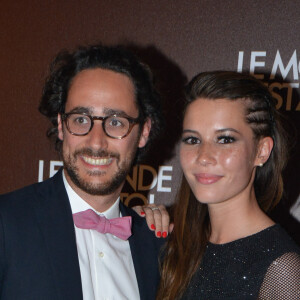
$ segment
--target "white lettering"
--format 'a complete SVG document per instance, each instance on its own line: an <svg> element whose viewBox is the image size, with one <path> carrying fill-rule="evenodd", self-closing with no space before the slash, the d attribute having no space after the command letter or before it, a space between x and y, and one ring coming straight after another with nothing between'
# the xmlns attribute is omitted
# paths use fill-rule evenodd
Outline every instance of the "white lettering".
<svg viewBox="0 0 300 300"><path fill-rule="evenodd" d="M169 187L163 187L162 183L164 182L162 181L170 181L172 180L172 176L170 176L164 175L164 171L172 171L173 169L173 167L171 166L160 166L159 169L158 174L158 178L157 191L162 192L171 192L171 188Z"/></svg>
<svg viewBox="0 0 300 300"><path fill-rule="evenodd" d="M297 52L295 49L287 64L284 64L279 50L277 50L276 53L271 72L269 74L269 82L264 82L265 85L268 86L270 91L275 99L277 100L276 109L283 109L287 111L295 110L296 111L300 111L300 102L298 99L298 103L293 103L294 89L299 89L299 84L300 61L298 63L297 56ZM268 79L266 74L254 74L257 73L261 73L255 68L262 67L269 69L272 67L266 67L266 59L267 51L251 51L250 58L250 64L249 73L255 77L261 80ZM238 51L238 57L237 72L243 72L244 64L244 59L245 51ZM288 81L287 83L286 79L289 75L294 78ZM276 80L276 75L282 77L282 80ZM263 57L264 59L258 60L258 57ZM289 82L292 80L297 82ZM270 83L271 79L273 82ZM299 98L296 97L294 100ZM246 62L248 60L245 58Z"/></svg>
<svg viewBox="0 0 300 300"><path fill-rule="evenodd" d="M44 162L43 160L39 160L39 165L38 178L38 182L42 182L43 180L43 176Z"/></svg>
<svg viewBox="0 0 300 300"><path fill-rule="evenodd" d="M63 166L63 162L61 161L50 161L50 164L49 177L51 177L55 175L57 172L59 170L54 168L58 166L59 167Z"/></svg>
<svg viewBox="0 0 300 300"><path fill-rule="evenodd" d="M297 55L295 50L286 68L284 68L284 67L279 50L277 50L277 51L273 66L271 73L270 79L274 79L278 68L279 68L283 78L284 79L286 78L291 68L292 66L293 68L293 78L294 80L298 80L299 79L298 72Z"/></svg>
<svg viewBox="0 0 300 300"><path fill-rule="evenodd" d="M255 76L255 67L263 67L265 66L265 62L263 61L256 61L256 58L259 57L265 57L266 55L266 51L253 51L251 52L250 65L250 73L258 79L264 79L264 75L262 74L256 74Z"/></svg>
<svg viewBox="0 0 300 300"><path fill-rule="evenodd" d="M237 72L240 72L241 73L243 69L243 65L244 51L239 51L238 60Z"/></svg>
<svg viewBox="0 0 300 300"><path fill-rule="evenodd" d="M149 204L154 204L154 194L150 194L149 197Z"/></svg>

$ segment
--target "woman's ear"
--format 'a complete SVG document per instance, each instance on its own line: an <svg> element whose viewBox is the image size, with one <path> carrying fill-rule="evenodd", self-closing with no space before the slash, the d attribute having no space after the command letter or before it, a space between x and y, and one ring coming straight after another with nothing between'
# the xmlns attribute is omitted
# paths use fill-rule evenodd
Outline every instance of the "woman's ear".
<svg viewBox="0 0 300 300"><path fill-rule="evenodd" d="M258 143L257 149L258 149L255 162L255 166L262 166L266 163L269 158L270 155L273 148L274 143L272 138L270 137L264 137L263 139L262 137Z"/></svg>
<svg viewBox="0 0 300 300"><path fill-rule="evenodd" d="M59 113L57 117L58 127L58 137L62 142L63 140L63 128L61 116Z"/></svg>
<svg viewBox="0 0 300 300"><path fill-rule="evenodd" d="M147 143L151 128L151 119L149 118L147 118L144 124L142 129L140 138L138 147L140 148L144 147Z"/></svg>

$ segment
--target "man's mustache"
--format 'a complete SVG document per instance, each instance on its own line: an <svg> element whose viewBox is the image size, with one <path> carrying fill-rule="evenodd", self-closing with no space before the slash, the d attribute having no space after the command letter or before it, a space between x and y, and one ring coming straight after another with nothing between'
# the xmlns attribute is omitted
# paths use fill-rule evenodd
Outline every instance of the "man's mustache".
<svg viewBox="0 0 300 300"><path fill-rule="evenodd" d="M110 158L114 158L119 159L120 157L119 153L111 152L109 152L106 150L101 149L96 151L90 148L84 148L82 149L76 150L74 153L74 157L78 156L79 155L84 155L96 158L105 158L109 157Z"/></svg>

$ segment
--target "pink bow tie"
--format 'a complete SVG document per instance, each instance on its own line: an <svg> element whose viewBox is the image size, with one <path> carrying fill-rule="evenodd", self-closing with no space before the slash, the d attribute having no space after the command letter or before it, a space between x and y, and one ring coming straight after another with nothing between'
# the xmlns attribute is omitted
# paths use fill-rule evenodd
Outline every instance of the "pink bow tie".
<svg viewBox="0 0 300 300"><path fill-rule="evenodd" d="M73 214L73 219L76 227L84 229L92 229L96 230L101 233L110 233L120 238L120 239L127 240L131 235L131 218L130 216L118 218L110 219L105 218L104 216L100 216L95 213L92 209L85 210L87 211L80 212Z"/></svg>

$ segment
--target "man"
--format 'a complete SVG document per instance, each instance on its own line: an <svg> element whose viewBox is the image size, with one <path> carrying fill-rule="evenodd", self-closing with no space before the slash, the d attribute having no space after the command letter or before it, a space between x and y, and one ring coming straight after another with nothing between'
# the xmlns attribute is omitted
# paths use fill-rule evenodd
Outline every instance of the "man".
<svg viewBox="0 0 300 300"><path fill-rule="evenodd" d="M53 125L47 135L56 137L56 147L60 152L65 166L53 178L0 197L0 299L50 299L74 300L79 299L95 300L102 299L154 299L159 278L158 267L158 257L162 240L156 238L146 225L145 220L119 202L119 196L126 177L133 163L141 154L141 149L158 134L162 121L159 98L152 84L150 71L131 54L120 47L108 47L98 45L79 49L73 53L64 52L58 55L51 67L51 73L45 85L39 111L48 117ZM114 222L126 223L126 229L112 232L106 231ZM130 216L132 221L131 236L127 229L130 219L125 216ZM93 230L102 227L102 233ZM99 223L99 216L103 223ZM124 218L108 221L120 217Z"/></svg>

